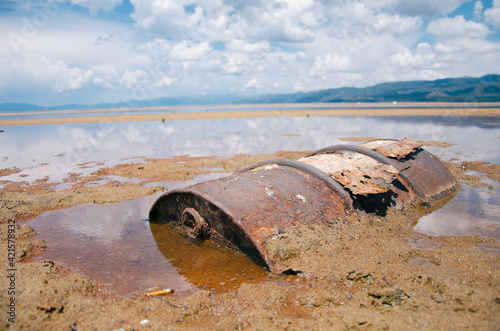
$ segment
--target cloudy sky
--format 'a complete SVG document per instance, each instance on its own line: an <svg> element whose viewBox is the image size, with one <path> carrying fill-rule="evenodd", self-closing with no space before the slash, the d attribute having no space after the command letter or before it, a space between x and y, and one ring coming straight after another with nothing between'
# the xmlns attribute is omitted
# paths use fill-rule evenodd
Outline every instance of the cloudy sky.
<svg viewBox="0 0 500 331"><path fill-rule="evenodd" d="M180 0L58 0L51 1L0 1L0 102L25 102L48 106L71 103L86 104L156 98L164 96L183 96L213 94L239 94L288 93L346 86L366 86L388 81L474 76L500 72L500 0L467 1L461 0Z"/></svg>

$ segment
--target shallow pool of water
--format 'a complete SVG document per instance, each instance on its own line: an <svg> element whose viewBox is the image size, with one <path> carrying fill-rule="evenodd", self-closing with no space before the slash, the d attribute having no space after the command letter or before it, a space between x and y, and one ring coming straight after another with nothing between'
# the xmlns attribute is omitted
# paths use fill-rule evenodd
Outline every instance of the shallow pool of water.
<svg viewBox="0 0 500 331"><path fill-rule="evenodd" d="M462 189L454 198L441 208L431 213L420 218L414 229L415 231L433 236L448 235L456 236L471 235L476 235L500 241L500 186L498 182L486 180L491 185L487 187L473 188L467 185L462 185Z"/></svg>
<svg viewBox="0 0 500 331"><path fill-rule="evenodd" d="M240 253L218 246L209 240L194 240L168 225L151 223L147 219L148 211L158 195L109 205L79 205L66 209L48 212L26 223L36 229L38 239L44 239L47 243L47 250L37 260L50 259L90 277L107 288L109 292L116 296L130 296L144 294L152 287L173 288L177 293L184 294L199 288L215 291L221 291L239 287L241 283L264 282L271 276L262 265Z"/></svg>

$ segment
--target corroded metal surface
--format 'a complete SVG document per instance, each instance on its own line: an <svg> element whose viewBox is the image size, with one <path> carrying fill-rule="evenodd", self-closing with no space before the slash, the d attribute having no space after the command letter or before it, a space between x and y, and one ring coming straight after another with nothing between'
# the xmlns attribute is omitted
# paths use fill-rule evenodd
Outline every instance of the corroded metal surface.
<svg viewBox="0 0 500 331"><path fill-rule="evenodd" d="M401 140L378 140L372 141L359 145L360 146L369 148L374 150L388 157L395 158L399 159L404 158L409 154L414 152L423 145L421 142L406 138Z"/></svg>
<svg viewBox="0 0 500 331"><path fill-rule="evenodd" d="M361 169L356 171L345 171L338 173L332 175L335 179L351 191L355 195L363 195L384 193L390 190L392 182L396 180L398 172L393 166L384 165L374 167Z"/></svg>
<svg viewBox="0 0 500 331"><path fill-rule="evenodd" d="M344 187L339 182L334 180L329 177L327 173L316 167L310 165L304 162L297 161L288 159L279 158L261 162L244 168L237 171L236 174L241 174L247 171L251 171L265 166L264 170L267 170L273 167L280 165L295 168L310 174L322 180L337 194L344 200L344 207L348 209L352 206L353 202L351 197Z"/></svg>
<svg viewBox="0 0 500 331"><path fill-rule="evenodd" d="M372 149L358 145L334 145L316 151L308 155L307 157L316 155L348 151L356 152L370 157L380 162L380 163L390 165L394 167L399 170L402 170L401 165L397 161L390 158Z"/></svg>
<svg viewBox="0 0 500 331"><path fill-rule="evenodd" d="M454 191L458 188L458 183L447 167L434 156L428 152L421 148L421 143L410 139L404 139L400 141L382 140L370 142L361 145L375 150L386 155L394 155L400 165L400 175L406 183L409 189L415 192L424 204L430 205L433 201L441 198Z"/></svg>
<svg viewBox="0 0 500 331"><path fill-rule="evenodd" d="M404 190L400 190L396 194L399 198L408 203L412 202L412 196L416 195L423 203L429 205L434 200L441 198L457 189L458 184L448 168L431 154L421 148L417 147L421 143L408 139L404 139L400 141L390 140L379 140L373 141L359 145L335 145L321 149L310 154L309 156L332 153L341 153L345 151L351 151L366 155L384 164L389 165L399 170L399 176L398 181L405 187L408 194L404 194ZM381 150L388 155L394 155L394 157L389 157L377 151L381 146L385 146ZM392 191L397 192L398 190L393 187ZM392 146L395 150L390 150Z"/></svg>
<svg viewBox="0 0 500 331"><path fill-rule="evenodd" d="M352 193L356 195L360 194L362 195L383 193L388 191L392 182L397 179L398 170L391 165L383 164L376 160L366 155L350 151L339 151L336 153L315 155L299 159L298 161L311 165L332 177Z"/></svg>
<svg viewBox="0 0 500 331"><path fill-rule="evenodd" d="M403 176L410 185L410 189L414 191L425 204L429 205L436 200L442 198L458 189L458 183L446 166L434 156L430 153L422 149L419 149L415 152L410 154L404 159L399 161L405 166L405 170L401 172L401 176Z"/></svg>
<svg viewBox="0 0 500 331"><path fill-rule="evenodd" d="M345 219L349 213L342 198L321 179L302 170L287 166L278 166L261 169L257 171L248 171L225 178L195 185L189 188L173 191L161 197L153 206L150 212L150 220L155 221L168 221L179 227L197 227L190 222L185 223L186 219L194 219L195 217L183 217L187 210L195 209L211 230L199 234L240 250L251 257L263 259L273 272L280 273L284 270L274 270L273 264L262 245L271 235L280 233L295 225L323 222L327 223ZM197 233L194 229L189 234Z"/></svg>
<svg viewBox="0 0 500 331"><path fill-rule="evenodd" d="M406 205L420 203L429 204L456 189L457 183L447 168L431 154L420 148L416 142L409 140L398 141L385 140L366 143L362 146L340 145L324 148L296 161L287 159L276 159L255 164L238 171L230 177L199 184L187 188L172 191L159 198L150 210L150 220L158 222L171 222L174 226L184 229L188 236L208 238L243 252L247 255L264 261L274 273L285 273L267 252L265 243L271 237L297 225L319 223L346 222L353 217L364 217L368 212L383 216L390 207L401 208Z"/></svg>

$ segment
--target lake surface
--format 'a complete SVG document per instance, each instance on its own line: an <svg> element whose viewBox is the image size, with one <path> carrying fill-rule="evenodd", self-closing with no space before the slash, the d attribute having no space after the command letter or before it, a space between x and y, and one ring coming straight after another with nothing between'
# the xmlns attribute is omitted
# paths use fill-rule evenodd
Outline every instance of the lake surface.
<svg viewBox="0 0 500 331"><path fill-rule="evenodd" d="M461 117L425 116L397 117L285 117L238 119L186 120L159 122L103 123L19 126L5 127L5 132L0 133L0 168L17 168L23 171L1 179L13 181L24 181L32 183L37 179L48 177L49 181L60 182L71 173L88 174L102 167L113 166L120 163L141 162L146 158L168 158L179 155L202 156L216 155L228 157L239 154L250 154L273 153L279 150L313 150L344 142L339 138L352 137L371 137L400 139L406 137L419 140L432 140L456 144L446 149L435 147L425 148L445 161L455 158L496 163L500 162L499 139L500 121L498 117Z"/></svg>

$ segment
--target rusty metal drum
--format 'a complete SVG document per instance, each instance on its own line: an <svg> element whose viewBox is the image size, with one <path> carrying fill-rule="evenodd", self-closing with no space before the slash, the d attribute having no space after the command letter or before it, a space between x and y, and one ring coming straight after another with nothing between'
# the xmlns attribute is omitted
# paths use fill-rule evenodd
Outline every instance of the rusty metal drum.
<svg viewBox="0 0 500 331"><path fill-rule="evenodd" d="M151 208L149 217L152 222L166 222L183 229L189 237L208 238L238 250L251 257L264 261L272 272L278 274L284 273L267 253L265 244L267 239L297 225L346 221L372 213L383 216L390 207L399 208L419 204L428 205L457 189L458 184L446 166L431 154L421 148L420 143L407 139L401 140L378 140L359 145L338 145L324 148L298 160L276 159L258 163L237 171L231 176L171 191L160 197Z"/></svg>

